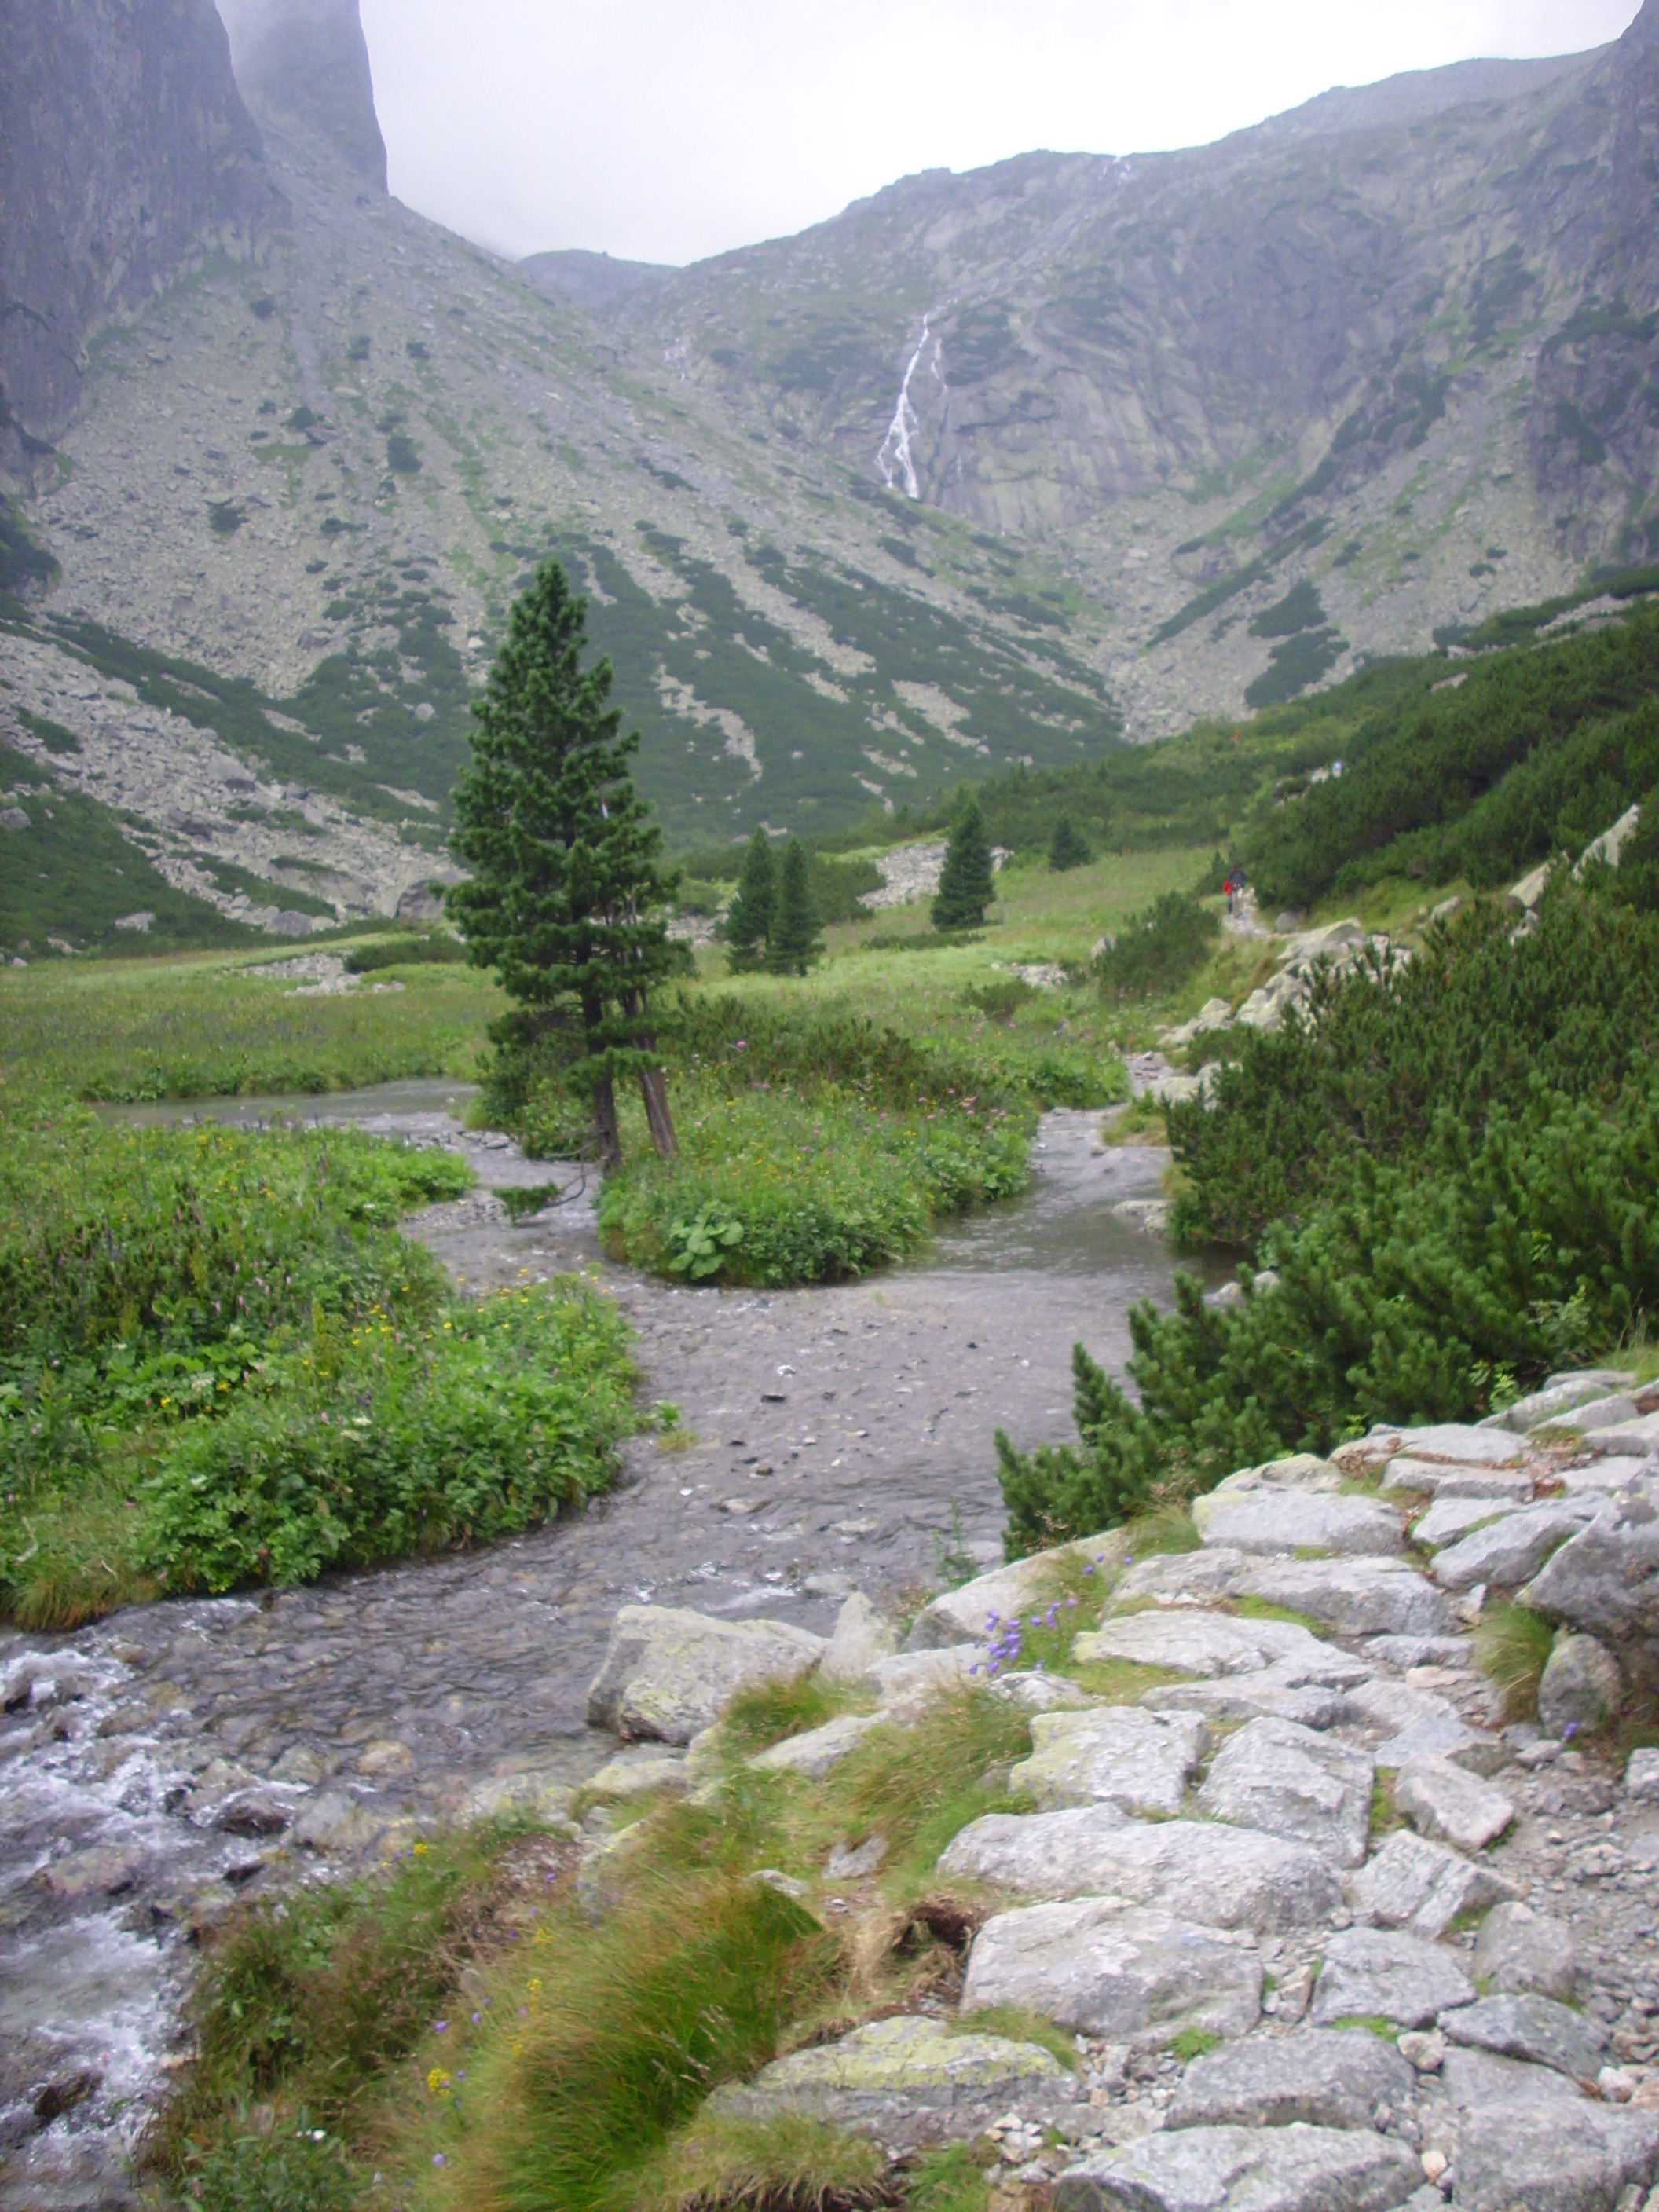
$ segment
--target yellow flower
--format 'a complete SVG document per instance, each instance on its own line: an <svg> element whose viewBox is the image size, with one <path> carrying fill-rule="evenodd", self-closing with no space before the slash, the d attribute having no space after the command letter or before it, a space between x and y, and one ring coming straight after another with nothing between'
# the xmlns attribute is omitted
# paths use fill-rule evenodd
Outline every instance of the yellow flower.
<svg viewBox="0 0 1659 2212"><path fill-rule="evenodd" d="M452 2085L450 2075L440 2066L434 2065L426 2075L426 2085L430 2094L435 2097L448 2094Z"/></svg>
<svg viewBox="0 0 1659 2212"><path fill-rule="evenodd" d="M427 1855L428 1849L428 1844L423 1841L416 1841L412 1846L412 1856L418 1856Z"/></svg>

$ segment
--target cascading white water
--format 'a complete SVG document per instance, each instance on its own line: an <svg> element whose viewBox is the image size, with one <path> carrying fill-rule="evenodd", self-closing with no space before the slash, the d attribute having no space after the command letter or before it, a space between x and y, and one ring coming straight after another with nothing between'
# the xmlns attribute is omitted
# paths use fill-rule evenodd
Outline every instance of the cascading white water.
<svg viewBox="0 0 1659 2212"><path fill-rule="evenodd" d="M920 489L909 444L913 430L919 427L919 420L908 398L912 378L927 347L930 333L930 316L924 315L918 344L906 368L892 420L876 459L888 489L894 489L896 471L902 478L906 495L913 500L920 499Z"/></svg>

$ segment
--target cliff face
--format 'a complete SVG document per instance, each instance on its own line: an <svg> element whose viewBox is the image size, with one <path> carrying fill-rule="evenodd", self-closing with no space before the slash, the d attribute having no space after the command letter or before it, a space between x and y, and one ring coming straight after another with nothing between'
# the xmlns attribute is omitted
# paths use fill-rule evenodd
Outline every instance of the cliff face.
<svg viewBox="0 0 1659 2212"><path fill-rule="evenodd" d="M220 0L220 9L230 38L237 82L251 107L267 126L298 133L337 158L359 186L383 195L387 190L386 152L375 112L370 61L356 0Z"/></svg>
<svg viewBox="0 0 1659 2212"><path fill-rule="evenodd" d="M32 446L52 438L74 411L86 365L86 345L102 322L136 309L171 277L214 249L246 259L285 207L264 167L259 136L236 89L225 34L210 0L0 0L0 469L15 477L25 470Z"/></svg>

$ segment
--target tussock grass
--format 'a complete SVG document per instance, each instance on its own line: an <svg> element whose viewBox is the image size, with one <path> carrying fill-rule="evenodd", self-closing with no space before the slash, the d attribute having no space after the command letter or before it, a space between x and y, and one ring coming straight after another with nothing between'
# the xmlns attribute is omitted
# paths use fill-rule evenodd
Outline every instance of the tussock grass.
<svg viewBox="0 0 1659 2212"><path fill-rule="evenodd" d="M1500 1692L1507 1717L1512 1720L1535 1715L1538 1686L1552 1650L1554 1632L1551 1623L1528 1607L1516 1602L1498 1602L1485 1608L1474 1635L1475 1663Z"/></svg>
<svg viewBox="0 0 1659 2212"><path fill-rule="evenodd" d="M738 1692L726 1705L720 1723L720 1748L734 1756L750 1756L789 1738L817 1729L842 1713L858 1709L868 1701L860 1698L852 1687L823 1683L814 1672L789 1681L762 1682Z"/></svg>
<svg viewBox="0 0 1659 2212"><path fill-rule="evenodd" d="M878 2144L866 2138L846 2136L805 2118L791 2115L764 2124L719 2118L704 2113L677 2133L659 2154L632 2177L618 2198L628 2212L866 2212L902 2202L904 2191Z"/></svg>

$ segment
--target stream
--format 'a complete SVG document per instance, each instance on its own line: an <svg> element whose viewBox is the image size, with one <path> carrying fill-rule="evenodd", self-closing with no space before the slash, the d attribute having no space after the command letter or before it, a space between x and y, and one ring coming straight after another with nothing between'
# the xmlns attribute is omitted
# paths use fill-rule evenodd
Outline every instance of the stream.
<svg viewBox="0 0 1659 2212"><path fill-rule="evenodd" d="M71 1636L0 1638L0 2207L6 2212L85 2212L134 2203L124 2159L179 2041L178 2009L198 1935L247 1891L349 1866L439 1820L511 1794L574 1786L616 1753L615 1741L585 1726L584 1700L619 1604L650 1601L738 1618L763 1613L826 1634L852 1588L885 1605L1000 1561L1002 1513L990 1437L1000 1425L1022 1446L1071 1435L1069 1353L1079 1338L1112 1370L1128 1356L1127 1312L1143 1297L1170 1303L1173 1264L1163 1242L1113 1212L1118 1201L1155 1195L1168 1154L1149 1147L1103 1148L1099 1112L1056 1110L1042 1117L1026 1196L947 1225L916 1262L849 1285L773 1292L667 1285L604 1261L595 1235L592 1184L568 1164L527 1161L506 1138L461 1130L466 1085L410 1081L312 1101L241 1099L124 1110L127 1121L346 1123L413 1144L463 1150L480 1187L405 1224L469 1290L502 1287L583 1267L635 1329L643 1401L675 1401L690 1443L632 1438L619 1487L580 1514L497 1548L268 1594L130 1607ZM557 1179L567 1194L515 1226L495 1193Z"/></svg>

